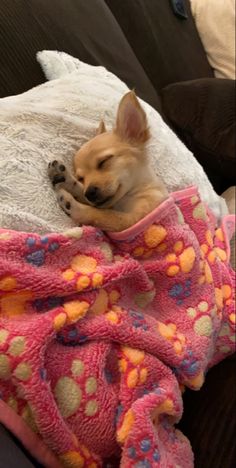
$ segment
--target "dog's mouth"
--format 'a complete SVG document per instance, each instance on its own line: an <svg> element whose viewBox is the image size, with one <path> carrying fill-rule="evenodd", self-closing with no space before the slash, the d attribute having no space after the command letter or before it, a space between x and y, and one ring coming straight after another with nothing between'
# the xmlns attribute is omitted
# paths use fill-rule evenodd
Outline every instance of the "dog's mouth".
<svg viewBox="0 0 236 468"><path fill-rule="evenodd" d="M116 202L120 199L121 193L121 184L120 184L115 192L111 195L107 196L108 197L97 199L99 200L94 201L93 205L98 208L112 208Z"/></svg>
<svg viewBox="0 0 236 468"><path fill-rule="evenodd" d="M104 205L109 203L114 197L114 195L111 196L107 197L101 200L96 201L94 204L96 207L103 207Z"/></svg>

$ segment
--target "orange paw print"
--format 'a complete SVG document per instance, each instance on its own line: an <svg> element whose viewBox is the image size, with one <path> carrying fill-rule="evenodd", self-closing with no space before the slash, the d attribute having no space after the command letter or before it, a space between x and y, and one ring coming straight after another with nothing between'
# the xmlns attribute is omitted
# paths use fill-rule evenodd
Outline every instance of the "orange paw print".
<svg viewBox="0 0 236 468"><path fill-rule="evenodd" d="M225 248L225 241L224 234L221 228L218 228L215 233L215 236L217 245L214 250L215 250L216 256L222 261L226 261L227 259L227 254Z"/></svg>
<svg viewBox="0 0 236 468"><path fill-rule="evenodd" d="M206 284L211 284L213 283L213 279L211 270L209 265L207 261L203 259L199 261L200 272L200 276L198 280L199 285L203 284L208 283Z"/></svg>
<svg viewBox="0 0 236 468"><path fill-rule="evenodd" d="M174 350L175 350L176 354L181 354L183 353L186 341L185 336L177 331L177 329L176 324L173 323L165 324L161 322L158 322L158 331L162 337L171 342L172 342Z"/></svg>
<svg viewBox="0 0 236 468"><path fill-rule="evenodd" d="M74 300L75 301L70 301L65 303L63 306L64 312L61 312L54 317L54 322L53 320L54 328L57 332L58 331L65 325L77 322L79 320L85 316L90 306L89 302L84 301Z"/></svg>
<svg viewBox="0 0 236 468"><path fill-rule="evenodd" d="M173 248L174 252L166 255L165 260L167 261L168 265L166 272L168 276L175 276L180 272L185 273L189 273L193 268L196 256L195 252L192 246L184 248L184 244L182 240L180 240L175 243Z"/></svg>
<svg viewBox="0 0 236 468"><path fill-rule="evenodd" d="M214 247L213 238L211 233L210 230L207 230L205 234L205 240L207 241L200 246L203 258L207 258L208 261L213 264L215 262L216 256L215 252L213 248Z"/></svg>
<svg viewBox="0 0 236 468"><path fill-rule="evenodd" d="M223 303L229 306L230 305L233 303L233 294L231 286L227 284L224 284L221 289L222 289L223 301Z"/></svg>
<svg viewBox="0 0 236 468"><path fill-rule="evenodd" d="M164 242L167 235L166 229L161 225L151 225L144 233L144 246L139 246L134 249L132 253L134 257L150 258L155 252L160 253L164 252L168 246Z"/></svg>
<svg viewBox="0 0 236 468"><path fill-rule="evenodd" d="M103 282L103 275L97 271L97 263L96 259L90 256L85 255L77 255L72 259L71 264L71 268L65 270L62 274L63 279L68 282L72 281L72 280L76 279L76 288L79 292L85 289L89 286L96 287L100 287Z"/></svg>
<svg viewBox="0 0 236 468"><path fill-rule="evenodd" d="M117 303L120 298L120 294L119 290L115 289L114 289L109 292L108 293L105 289L101 288L97 293L96 299L90 308L90 313L93 315L98 315L102 314L106 312L110 309L114 308L112 306Z"/></svg>
<svg viewBox="0 0 236 468"><path fill-rule="evenodd" d="M142 366L142 363L145 357L144 351L139 350L128 347L129 346L123 346L122 351L123 357L119 361L119 367L121 372L126 374L126 382L129 389L136 387L139 384L143 384L146 382L148 374L148 369Z"/></svg>
<svg viewBox="0 0 236 468"><path fill-rule="evenodd" d="M123 313L122 309L118 306L116 306L114 305L111 310L108 311L105 315L106 319L111 323L116 325L122 322Z"/></svg>

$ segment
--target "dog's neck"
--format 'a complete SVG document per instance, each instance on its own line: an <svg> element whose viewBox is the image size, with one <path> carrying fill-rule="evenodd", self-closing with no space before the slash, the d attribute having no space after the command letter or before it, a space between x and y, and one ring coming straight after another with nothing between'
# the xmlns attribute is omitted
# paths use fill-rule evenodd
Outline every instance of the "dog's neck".
<svg viewBox="0 0 236 468"><path fill-rule="evenodd" d="M119 211L128 212L135 208L136 204L143 200L144 202L149 204L153 209L165 199L168 197L168 193L161 179L153 173L153 170L148 166L146 166L143 171L141 175L137 178L136 183L112 208Z"/></svg>

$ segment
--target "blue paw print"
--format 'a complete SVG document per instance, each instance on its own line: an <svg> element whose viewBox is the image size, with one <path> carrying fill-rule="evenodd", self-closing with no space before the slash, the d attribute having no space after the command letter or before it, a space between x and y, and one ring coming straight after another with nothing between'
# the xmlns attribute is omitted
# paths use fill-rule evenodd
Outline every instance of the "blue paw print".
<svg viewBox="0 0 236 468"><path fill-rule="evenodd" d="M169 291L169 296L174 299L176 300L177 305L181 305L184 301L185 299L191 295L191 280L189 279L184 282L186 283L179 283L174 285Z"/></svg>
<svg viewBox="0 0 236 468"><path fill-rule="evenodd" d="M193 352L190 350L187 351L187 356L180 364L178 368L172 368L173 373L177 376L183 373L189 375L187 376L191 377L195 375L199 372L200 368L199 362L198 361L194 359Z"/></svg>
<svg viewBox="0 0 236 468"><path fill-rule="evenodd" d="M84 339L85 342L87 337L81 337L81 336L75 326L70 326L65 329L61 330L57 335L57 341L61 344L65 346L78 346L82 342L81 338L85 338Z"/></svg>
<svg viewBox="0 0 236 468"><path fill-rule="evenodd" d="M134 467L137 468L152 468L151 463L150 464L149 460L145 459L140 461L136 463L135 463Z"/></svg>
<svg viewBox="0 0 236 468"><path fill-rule="evenodd" d="M47 378L47 370L44 368L40 368L39 370L40 378L45 381Z"/></svg>
<svg viewBox="0 0 236 468"><path fill-rule="evenodd" d="M33 237L31 236L26 239L26 244L29 249L34 251L32 251L26 255L26 261L31 264L37 267L41 267L44 264L45 260L45 253L48 251L53 254L58 248L59 250L59 245L57 241L49 243L49 239L47 236L37 237Z"/></svg>
<svg viewBox="0 0 236 468"><path fill-rule="evenodd" d="M37 267L39 267L43 265L45 260L45 251L41 249L39 250L37 250L31 253L26 256L26 261L31 264Z"/></svg>
<svg viewBox="0 0 236 468"><path fill-rule="evenodd" d="M115 416L115 420L116 424L118 423L121 415L123 411L123 407L120 403L117 407Z"/></svg>
<svg viewBox="0 0 236 468"><path fill-rule="evenodd" d="M46 298L42 298L36 299L33 303L33 305L38 313L43 312L47 310L50 310L63 304L63 298L59 297L50 296Z"/></svg>
<svg viewBox="0 0 236 468"><path fill-rule="evenodd" d="M132 318L132 325L136 328L140 328L145 331L149 330L148 329L148 327L145 321L145 319L142 313L140 312L135 311L131 310L129 313L129 314Z"/></svg>
<svg viewBox="0 0 236 468"><path fill-rule="evenodd" d="M145 453L149 451L151 447L151 440L149 439L143 439L140 443L140 447L141 451Z"/></svg>

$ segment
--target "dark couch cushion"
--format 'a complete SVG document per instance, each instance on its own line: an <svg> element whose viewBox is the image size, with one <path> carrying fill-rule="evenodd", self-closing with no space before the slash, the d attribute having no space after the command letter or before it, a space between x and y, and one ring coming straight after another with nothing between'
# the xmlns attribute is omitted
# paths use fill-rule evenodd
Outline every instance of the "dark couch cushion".
<svg viewBox="0 0 236 468"><path fill-rule="evenodd" d="M179 135L206 169L219 173L233 183L235 180L235 149L235 134L236 130L235 113L235 80L213 79L203 79L173 84L165 88L162 93L163 101L163 109L177 131Z"/></svg>
<svg viewBox="0 0 236 468"><path fill-rule="evenodd" d="M191 12L190 7L189 0L183 0L188 14L188 20L181 19L174 15L171 0L106 0L107 4L115 16L132 48L155 88L158 92L165 86L171 83L205 77L213 77L213 73L208 61L197 31Z"/></svg>
<svg viewBox="0 0 236 468"><path fill-rule="evenodd" d="M88 63L96 65L102 65L122 79L131 88L135 88L138 95L159 110L161 105L157 94L112 14L103 0L95 0L89 1L76 0L0 0L0 97L20 93L45 81L45 78L35 58L37 50L47 49L60 50L68 53Z"/></svg>
<svg viewBox="0 0 236 468"><path fill-rule="evenodd" d="M231 358L220 363L209 371L201 391L195 392L187 390L183 396L184 404L184 412L183 417L179 425L184 434L188 437L192 445L195 461L194 468L232 468L235 466L236 454L236 445L235 441L236 427L236 383L235 360Z"/></svg>

